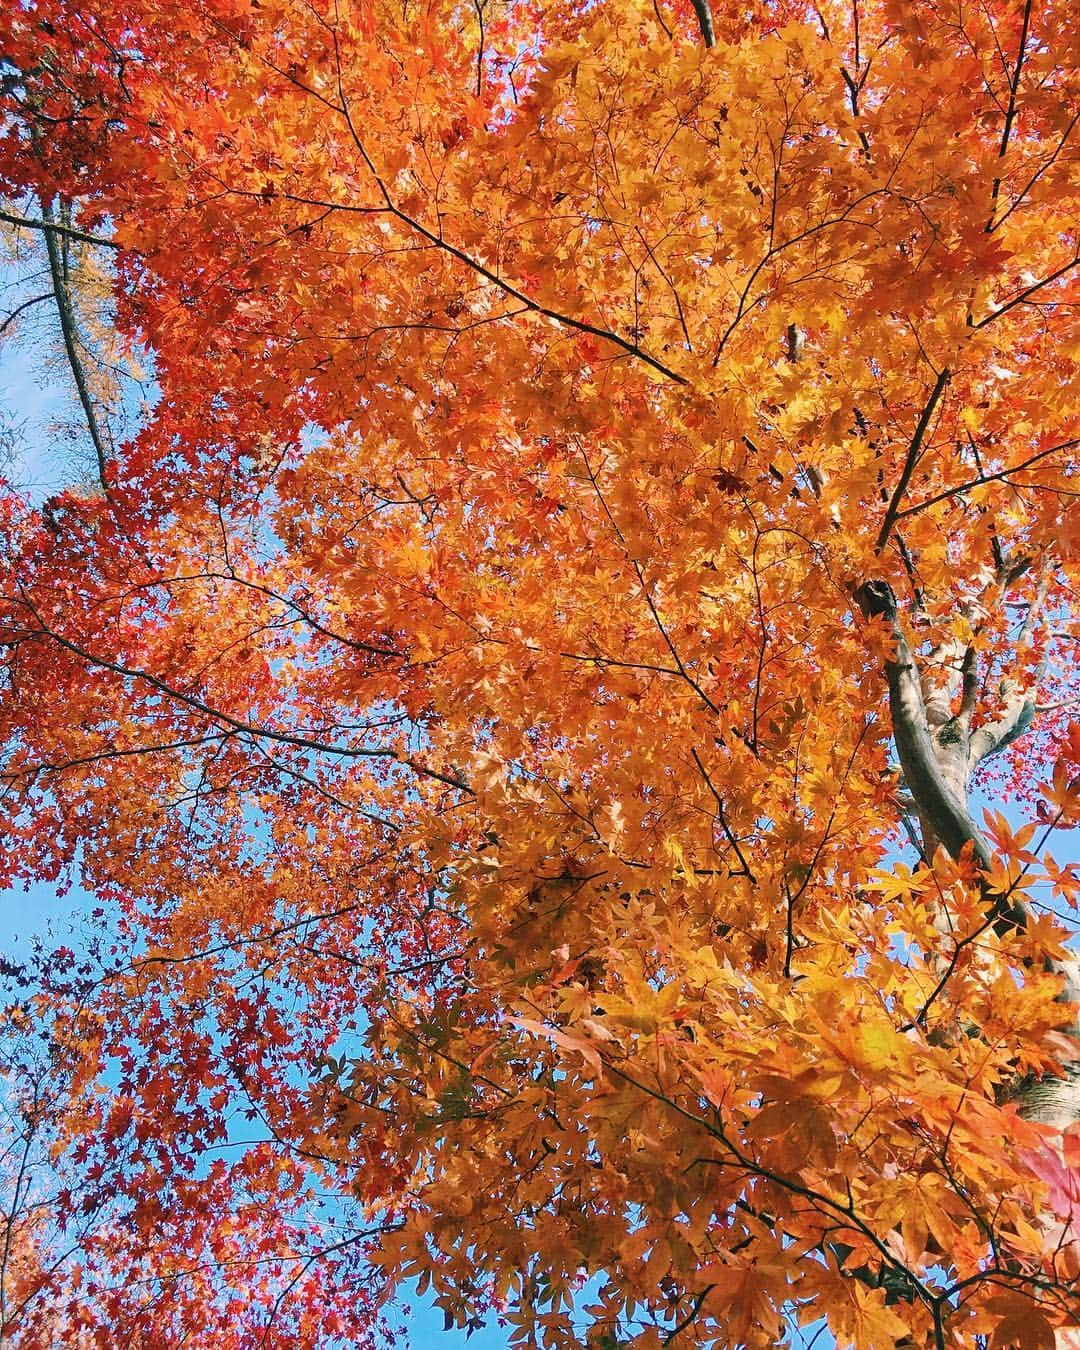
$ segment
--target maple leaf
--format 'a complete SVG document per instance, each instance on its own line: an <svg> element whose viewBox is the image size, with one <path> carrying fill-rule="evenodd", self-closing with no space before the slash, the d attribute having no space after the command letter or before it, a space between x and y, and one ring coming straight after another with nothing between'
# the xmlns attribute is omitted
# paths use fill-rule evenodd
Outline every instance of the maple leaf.
<svg viewBox="0 0 1080 1350"><path fill-rule="evenodd" d="M909 899L925 890L932 882L928 873L912 870L908 864L900 862L890 871L875 869L870 874L874 878L869 884L870 888L880 892L886 902Z"/></svg>
<svg viewBox="0 0 1080 1350"><path fill-rule="evenodd" d="M1020 1350L1052 1350L1056 1343L1054 1328L1031 1301L1020 1293L998 1295L986 1301L986 1306L990 1312L1001 1315L990 1338L990 1345L996 1350L1000 1347L1016 1346Z"/></svg>

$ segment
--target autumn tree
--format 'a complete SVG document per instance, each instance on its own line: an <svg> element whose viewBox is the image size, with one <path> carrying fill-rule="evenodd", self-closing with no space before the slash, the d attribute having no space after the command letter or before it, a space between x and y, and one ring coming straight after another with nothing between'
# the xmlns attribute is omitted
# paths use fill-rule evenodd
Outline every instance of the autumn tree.
<svg viewBox="0 0 1080 1350"><path fill-rule="evenodd" d="M372 0L26 0L1 19L3 220L47 245L56 311L78 386L80 269L112 267L115 341L156 371L157 405L115 446L100 434L100 393L81 391L98 481L37 503L4 493L0 565L5 878L80 878L100 905L94 956L47 959L15 992L16 1023L49 1038L51 1158L67 1177L49 1221L79 1238L8 1330L21 1344L44 1345L57 1324L97 1345L326 1345L377 1340L385 1301L411 1277L461 1326L497 1313L523 1346L782 1345L822 1318L840 1343L863 1347L1054 1346L1080 1324L1080 1111L1068 916L1078 878L1046 850L1077 814L1079 745L1068 721L1074 624L1080 182L1080 32L1064 0L842 0L402 3Z"/></svg>

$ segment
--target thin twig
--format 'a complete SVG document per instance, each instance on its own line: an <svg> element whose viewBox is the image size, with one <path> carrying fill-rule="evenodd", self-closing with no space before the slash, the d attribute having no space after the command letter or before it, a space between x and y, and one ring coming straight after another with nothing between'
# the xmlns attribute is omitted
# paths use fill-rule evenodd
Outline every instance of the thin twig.
<svg viewBox="0 0 1080 1350"><path fill-rule="evenodd" d="M0 336L4 333L15 321L21 314L33 306L53 298L52 291L33 297L19 304L0 324Z"/></svg>
<svg viewBox="0 0 1080 1350"><path fill-rule="evenodd" d="M999 161L1005 158L1016 113L1018 88L1025 58L1032 8L1032 0L1026 0L1016 63L1010 83L1010 92L998 157ZM995 177L992 189L990 214L985 228L987 232L991 232L994 226L994 217L1001 184L1001 174Z"/></svg>
<svg viewBox="0 0 1080 1350"><path fill-rule="evenodd" d="M691 753L701 775L714 799L717 810L717 817L726 838L736 855L741 867L741 871L753 886L757 884L755 875L750 868L742 852L738 841L727 822L723 802L695 747L691 747Z"/></svg>
<svg viewBox="0 0 1080 1350"><path fill-rule="evenodd" d="M973 328L980 329L1002 316L1018 305L1026 302L1034 293L1058 280L1080 263L1080 252L1077 252L1072 258L1041 280L1032 283L1010 300L978 321L971 324Z"/></svg>
<svg viewBox="0 0 1080 1350"><path fill-rule="evenodd" d="M179 704L256 739L264 739L297 748L352 759L384 759L411 769L416 773L473 795L473 790L459 775L448 775L390 747L354 746L324 742L298 733L260 727L212 706L201 699L174 687L150 672L115 661L94 653L49 627L24 591L20 599L39 625L37 635L51 640L92 666L113 672L123 678L142 682Z"/></svg>

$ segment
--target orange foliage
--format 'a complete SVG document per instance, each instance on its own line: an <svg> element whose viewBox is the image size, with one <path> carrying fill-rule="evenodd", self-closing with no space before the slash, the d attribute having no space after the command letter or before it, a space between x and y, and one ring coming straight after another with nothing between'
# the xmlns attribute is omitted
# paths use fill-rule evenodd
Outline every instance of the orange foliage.
<svg viewBox="0 0 1080 1350"><path fill-rule="evenodd" d="M1053 1137L1007 1102L1021 1077L1058 1073L1072 1049L1056 974L1067 934L1046 904L1076 901L1076 875L1043 847L1077 813L1076 747L1056 706L995 760L1025 781L1034 828L993 818L990 873L961 851L894 866L901 809L885 675L897 635L855 601L865 582L889 582L924 675L925 699L991 734L1015 696L1061 705L1075 559L1080 189L1078 27L1062 0L840 0L714 5L711 48L684 0L527 3L361 0L27 0L0 19L5 69L0 184L10 199L72 202L78 229L115 244L117 332L152 355L161 399L107 464L102 487L31 505L5 494L1 585L6 878L79 874L111 916L112 941L27 992L66 1084L56 1126L61 1216L101 1213L41 1304L96 1345L314 1346L375 1336L382 1300L413 1275L460 1326L497 1311L521 1345L769 1345L818 1317L855 1347L1043 1344L1080 1317L1071 1194ZM1029 900L1025 925L988 918L987 895ZM49 1343L30 1307L23 1342Z"/></svg>

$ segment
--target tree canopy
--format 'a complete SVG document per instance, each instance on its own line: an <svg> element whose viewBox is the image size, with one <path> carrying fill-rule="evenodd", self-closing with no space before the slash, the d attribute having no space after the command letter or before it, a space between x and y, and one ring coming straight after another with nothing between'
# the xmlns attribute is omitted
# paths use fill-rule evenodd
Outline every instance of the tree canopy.
<svg viewBox="0 0 1080 1350"><path fill-rule="evenodd" d="M18 1345L362 1346L387 1336L386 1300L414 1278L460 1327L499 1315L521 1346L791 1345L823 1319L843 1346L1054 1347L1080 1322L1080 1106L1068 921L1079 881L1053 840L1078 814L1080 741L1069 721L1080 425L1080 27L1065 0L591 0L24 0L0 16L0 182L7 228L39 252L93 453L94 481L36 502L6 486L0 504L2 870L7 882L78 877L99 899L91 936L12 969L3 1048L12 1125L0 1316ZM151 363L159 396L122 437L87 356L106 337L118 359ZM77 306L84 279L111 285L110 332L90 331Z"/></svg>

